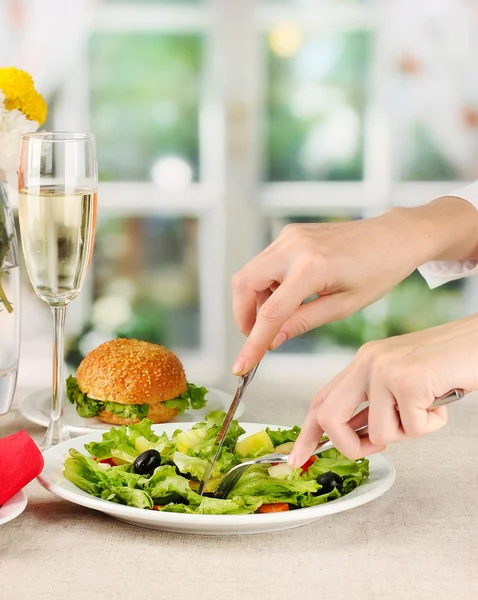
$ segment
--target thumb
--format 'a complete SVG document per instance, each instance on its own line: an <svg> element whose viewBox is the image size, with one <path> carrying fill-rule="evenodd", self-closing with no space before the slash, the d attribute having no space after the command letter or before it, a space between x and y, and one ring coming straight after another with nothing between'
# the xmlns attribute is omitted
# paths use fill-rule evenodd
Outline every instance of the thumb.
<svg viewBox="0 0 478 600"><path fill-rule="evenodd" d="M271 349L276 349L284 342L289 339L299 336L319 326L348 317L354 312L355 308L351 306L350 298L345 294L344 293L321 296L314 300L300 305L288 320L283 325L271 345Z"/></svg>

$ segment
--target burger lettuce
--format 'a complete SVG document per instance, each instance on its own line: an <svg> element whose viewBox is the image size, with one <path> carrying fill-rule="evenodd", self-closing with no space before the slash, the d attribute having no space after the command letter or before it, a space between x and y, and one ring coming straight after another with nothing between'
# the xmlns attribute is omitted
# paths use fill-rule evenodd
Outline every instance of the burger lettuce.
<svg viewBox="0 0 478 600"><path fill-rule="evenodd" d="M187 390L175 399L169 400L163 402L164 406L168 408L177 409L181 415L190 408L196 410L203 408L206 404L206 395L208 390L204 387L199 387L192 383L187 382Z"/></svg>
<svg viewBox="0 0 478 600"><path fill-rule="evenodd" d="M284 477L271 476L268 465L254 465L247 470L226 499L198 495L196 491L215 446L215 440L225 416L224 411L215 411L208 414L204 420L187 431L177 430L171 435L154 433L151 420L146 419L136 424L112 429L102 435L102 440L84 445L89 457L74 449L70 450L64 465L64 476L78 488L101 499L143 509L157 509L163 511L196 514L241 514L254 513L264 504L286 504L291 509L303 508L335 500L347 494L369 477L369 463L367 459L351 461L336 450L325 451L305 470L297 468ZM237 442L244 430L237 421L233 421L226 437L224 447L212 473L213 490L228 470L246 458L235 451ZM150 475L137 474L134 468L134 460L141 452L154 448L160 453L161 463ZM289 430L266 430L274 444L297 437L300 429L295 427ZM341 488L325 489L319 482L321 475L332 472L343 481ZM98 464L106 460L110 464Z"/></svg>
<svg viewBox="0 0 478 600"><path fill-rule="evenodd" d="M92 418L98 416L100 411L107 411L126 419L136 419L141 420L147 417L149 410L149 404L122 404L113 402L96 400L89 397L79 389L76 378L70 375L66 381L67 392L67 396L71 404L76 405L76 409L79 416L85 418ZM199 409L204 407L207 401L206 399L207 389L188 382L186 391L175 399L169 400L164 402L164 406L178 410L180 414L184 413L187 409Z"/></svg>

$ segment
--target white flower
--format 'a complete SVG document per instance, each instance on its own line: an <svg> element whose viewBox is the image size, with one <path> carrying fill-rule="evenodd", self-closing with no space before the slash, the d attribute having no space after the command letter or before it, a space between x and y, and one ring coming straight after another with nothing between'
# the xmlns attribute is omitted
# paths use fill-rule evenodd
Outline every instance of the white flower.
<svg viewBox="0 0 478 600"><path fill-rule="evenodd" d="M1 89L0 90L0 127L3 119L3 118L7 111L6 110L4 105L5 97L5 96Z"/></svg>
<svg viewBox="0 0 478 600"><path fill-rule="evenodd" d="M6 173L17 172L18 168L21 134L28 133L36 131L38 127L38 122L27 119L23 113L17 109L9 111L5 111L2 101L0 109L0 169Z"/></svg>

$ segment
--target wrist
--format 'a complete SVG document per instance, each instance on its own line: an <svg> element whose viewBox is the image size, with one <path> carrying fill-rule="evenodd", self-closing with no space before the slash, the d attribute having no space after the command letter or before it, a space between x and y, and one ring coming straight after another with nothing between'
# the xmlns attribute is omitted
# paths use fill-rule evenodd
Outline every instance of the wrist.
<svg viewBox="0 0 478 600"><path fill-rule="evenodd" d="M478 210L469 202L461 198L450 196L443 196L419 208L432 234L434 241L434 248L433 255L430 260L457 261L478 260Z"/></svg>
<svg viewBox="0 0 478 600"><path fill-rule="evenodd" d="M416 255L417 267L431 260L447 260L451 261L478 260L478 211L472 204L461 198L449 196L445 196L436 199L422 206L411 208L396 208L391 210L389 214L402 228L406 227L409 243L413 240L413 245L416 249Z"/></svg>

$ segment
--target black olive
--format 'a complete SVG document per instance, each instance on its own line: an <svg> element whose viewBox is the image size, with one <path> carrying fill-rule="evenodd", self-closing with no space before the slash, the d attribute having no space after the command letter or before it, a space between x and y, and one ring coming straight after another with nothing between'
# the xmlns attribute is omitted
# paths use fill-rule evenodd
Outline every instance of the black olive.
<svg viewBox="0 0 478 600"><path fill-rule="evenodd" d="M317 479L317 483L323 487L318 491L318 495L328 494L337 488L340 493L343 487L343 481L342 477L335 473L330 471L319 475Z"/></svg>
<svg viewBox="0 0 478 600"><path fill-rule="evenodd" d="M149 449L141 454L135 459L134 464L134 472L138 474L143 475L152 474L156 468L161 465L161 455L157 450L153 449Z"/></svg>

